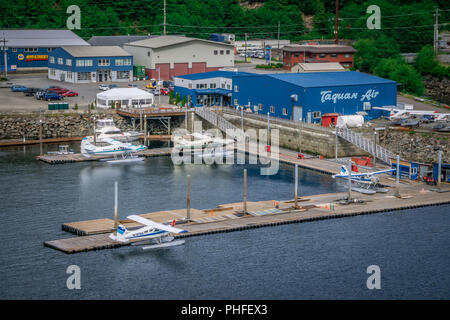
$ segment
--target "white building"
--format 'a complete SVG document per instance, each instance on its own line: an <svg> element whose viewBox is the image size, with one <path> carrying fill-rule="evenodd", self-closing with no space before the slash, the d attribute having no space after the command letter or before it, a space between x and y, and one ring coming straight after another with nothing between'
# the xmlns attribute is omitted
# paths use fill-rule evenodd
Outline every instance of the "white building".
<svg viewBox="0 0 450 320"><path fill-rule="evenodd" d="M340 63L334 62L330 62L328 63L297 63L292 67L290 71L293 73L312 72L328 72L345 71L345 69Z"/></svg>
<svg viewBox="0 0 450 320"><path fill-rule="evenodd" d="M229 44L201 39L192 38L180 36L161 36L159 37L142 40L124 44L123 48L128 52L133 55L134 65L143 65L146 69L146 74L149 78L166 80L171 79L175 76L205 72L211 71L215 71L223 67L234 67L234 46Z"/></svg>
<svg viewBox="0 0 450 320"><path fill-rule="evenodd" d="M116 88L107 90L96 95L97 107L106 109L107 108L111 108L112 105L116 106L120 105L121 108L138 108L151 107L154 103L154 95L146 91L136 88Z"/></svg>

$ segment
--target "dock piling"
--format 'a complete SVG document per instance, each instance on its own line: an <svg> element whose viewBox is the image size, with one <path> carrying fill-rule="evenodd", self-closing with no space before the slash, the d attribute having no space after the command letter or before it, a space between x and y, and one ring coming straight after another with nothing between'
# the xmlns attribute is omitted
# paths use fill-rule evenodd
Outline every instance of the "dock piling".
<svg viewBox="0 0 450 320"><path fill-rule="evenodd" d="M190 221L190 175L187 175L187 221Z"/></svg>
<svg viewBox="0 0 450 320"><path fill-rule="evenodd" d="M147 115L144 115L144 145L147 146L147 137L148 139L147 134Z"/></svg>
<svg viewBox="0 0 450 320"><path fill-rule="evenodd" d="M243 213L246 214L247 212L247 169L244 169L243 177L244 179L244 185L243 202Z"/></svg>
<svg viewBox="0 0 450 320"><path fill-rule="evenodd" d="M40 156L44 155L43 154L43 150L42 133L42 111L40 107L39 112L39 136L40 152Z"/></svg>
<svg viewBox="0 0 450 320"><path fill-rule="evenodd" d="M114 186L114 191L115 189L114 196L114 231L117 236L118 218L118 183L119 182L115 181Z"/></svg>
<svg viewBox="0 0 450 320"><path fill-rule="evenodd" d="M295 164L295 188L294 193L295 199L295 203L294 207L297 208L298 208L298 164Z"/></svg>
<svg viewBox="0 0 450 320"><path fill-rule="evenodd" d="M400 159L399 155L397 155L396 162L396 185L395 196L399 198L400 198L399 186L400 172Z"/></svg>
<svg viewBox="0 0 450 320"><path fill-rule="evenodd" d="M438 185L437 187L438 191L441 191L441 169L442 171L441 167L442 157L442 152L440 149L438 152Z"/></svg>
<svg viewBox="0 0 450 320"><path fill-rule="evenodd" d="M348 199L350 202L351 198L351 181L352 165L352 161L350 158L348 161Z"/></svg>

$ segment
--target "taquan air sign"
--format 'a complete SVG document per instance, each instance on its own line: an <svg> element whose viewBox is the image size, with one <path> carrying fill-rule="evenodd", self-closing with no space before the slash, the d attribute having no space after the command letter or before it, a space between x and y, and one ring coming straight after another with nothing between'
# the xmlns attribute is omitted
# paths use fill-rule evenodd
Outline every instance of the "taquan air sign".
<svg viewBox="0 0 450 320"><path fill-rule="evenodd" d="M333 101L333 103L337 103L338 100L345 100L358 99L359 97L359 93L357 92L349 93L351 92L341 93L333 93L332 90L325 90L327 91L322 91L320 92L321 96L321 102L324 103L327 101ZM379 95L379 91L377 91L373 89L369 89L365 94L361 95L360 100L360 101L364 101L365 100L369 101Z"/></svg>

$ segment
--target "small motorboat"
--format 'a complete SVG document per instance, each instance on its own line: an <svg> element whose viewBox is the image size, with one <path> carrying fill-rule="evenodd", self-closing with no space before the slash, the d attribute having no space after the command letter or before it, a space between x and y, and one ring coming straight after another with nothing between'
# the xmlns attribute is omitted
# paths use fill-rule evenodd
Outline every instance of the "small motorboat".
<svg viewBox="0 0 450 320"><path fill-rule="evenodd" d="M63 155L74 154L74 151L70 149L69 151L69 145L59 145L59 150L57 151L50 151L46 154L51 155Z"/></svg>
<svg viewBox="0 0 450 320"><path fill-rule="evenodd" d="M97 140L100 141L104 140L106 138L117 140L123 142L130 142L139 140L141 133L134 131L123 132L115 126L113 119L101 119L96 121L96 129L95 131Z"/></svg>

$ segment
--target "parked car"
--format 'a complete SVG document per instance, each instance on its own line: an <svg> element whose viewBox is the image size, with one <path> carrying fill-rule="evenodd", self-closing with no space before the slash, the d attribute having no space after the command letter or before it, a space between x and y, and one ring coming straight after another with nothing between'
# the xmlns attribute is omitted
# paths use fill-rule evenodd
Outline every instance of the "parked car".
<svg viewBox="0 0 450 320"><path fill-rule="evenodd" d="M33 96L39 91L43 89L35 88L27 88L26 92L25 90L24 92L25 96Z"/></svg>
<svg viewBox="0 0 450 320"><path fill-rule="evenodd" d="M69 97L78 96L78 93L74 91L65 91L67 92L63 92L62 95L64 97Z"/></svg>
<svg viewBox="0 0 450 320"><path fill-rule="evenodd" d="M42 90L35 93L35 98L39 100L41 100L46 92L47 92L46 90Z"/></svg>
<svg viewBox="0 0 450 320"><path fill-rule="evenodd" d="M128 87L138 87L138 85L136 84L130 83L129 82Z"/></svg>
<svg viewBox="0 0 450 320"><path fill-rule="evenodd" d="M110 89L117 88L119 87L115 84L112 84L108 85L109 90Z"/></svg>
<svg viewBox="0 0 450 320"><path fill-rule="evenodd" d="M67 89L68 88L52 88L47 90L48 92L52 92L60 94L62 94L71 90Z"/></svg>
<svg viewBox="0 0 450 320"><path fill-rule="evenodd" d="M164 80L162 85L163 85L164 88L170 88L168 87L173 86L173 82L172 81Z"/></svg>
<svg viewBox="0 0 450 320"><path fill-rule="evenodd" d="M11 87L11 91L16 92L25 92L28 88L22 85L14 85Z"/></svg>
<svg viewBox="0 0 450 320"><path fill-rule="evenodd" d="M46 92L42 97L42 99L47 101L52 100L62 100L63 98L63 96L57 93L53 92Z"/></svg>
<svg viewBox="0 0 450 320"><path fill-rule="evenodd" d="M160 94L163 95L169 95L169 89L167 88L161 88L160 90Z"/></svg>
<svg viewBox="0 0 450 320"><path fill-rule="evenodd" d="M150 90L149 91L149 92L156 96L160 95L160 93L158 89L152 89Z"/></svg>
<svg viewBox="0 0 450 320"><path fill-rule="evenodd" d="M104 84L100 84L98 87L99 89L105 91L110 89L108 85Z"/></svg>
<svg viewBox="0 0 450 320"><path fill-rule="evenodd" d="M150 89L156 89L156 83L151 83L153 82L149 83L145 86L145 88Z"/></svg>

